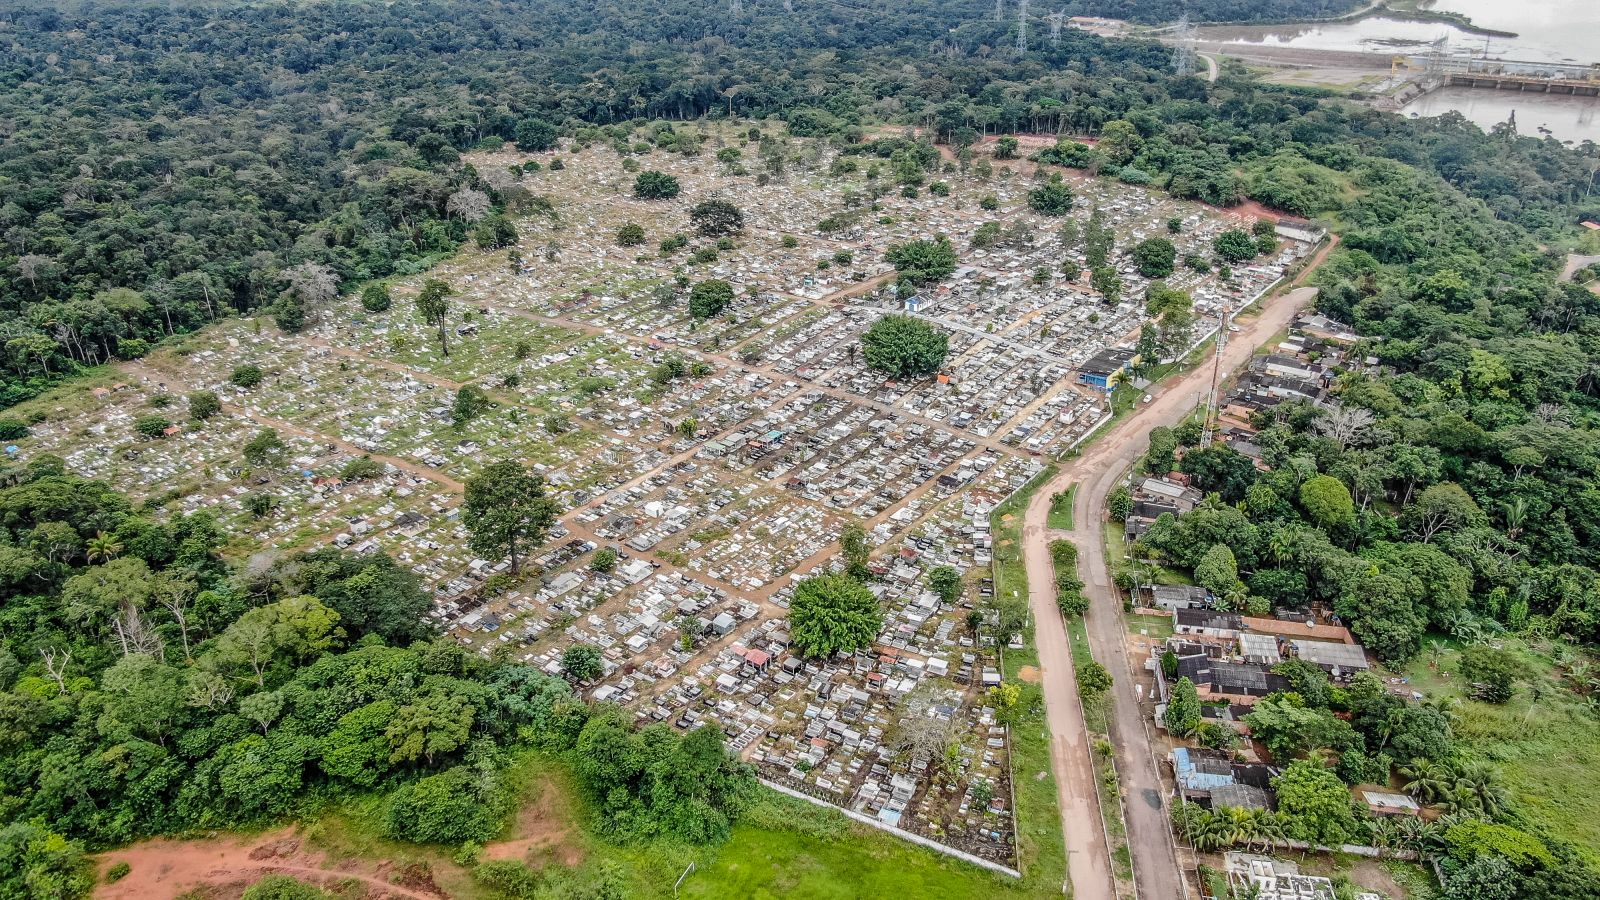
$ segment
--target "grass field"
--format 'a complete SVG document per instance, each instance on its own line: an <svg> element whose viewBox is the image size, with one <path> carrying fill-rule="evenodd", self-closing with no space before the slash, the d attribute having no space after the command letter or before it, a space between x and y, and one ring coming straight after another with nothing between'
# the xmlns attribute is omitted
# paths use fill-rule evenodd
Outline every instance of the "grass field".
<svg viewBox="0 0 1600 900"><path fill-rule="evenodd" d="M1600 740L1600 721L1554 662L1547 647L1508 637L1503 645L1520 653L1534 672L1509 703L1497 706L1465 699L1463 679L1457 674L1460 644L1447 640L1434 669L1429 651L1404 670L1414 688L1428 694L1459 699L1454 730L1460 747L1497 765L1519 808L1529 817L1600 862Z"/></svg>
<svg viewBox="0 0 1600 900"><path fill-rule="evenodd" d="M605 869L618 875L632 898L672 898L674 883L692 861L695 867L678 888L681 898L815 898L819 900L903 896L954 898L1025 898L1059 896L1059 879L1056 891L986 871L854 822L837 812L764 790L722 846L705 848L663 843L621 847L598 836L592 828L593 814L564 761L528 752L512 767L509 777L519 793L518 811L501 839L484 847L483 858L523 861L548 880L583 882ZM399 864L425 862L436 883L457 900L489 900L501 896L478 886L448 850L395 843L381 837L382 801L346 804L306 827L306 837L333 860L392 860Z"/></svg>
<svg viewBox="0 0 1600 900"><path fill-rule="evenodd" d="M1053 495L1046 526L1054 530L1071 530L1074 526L1073 504L1077 485L1070 485L1066 490Z"/></svg>
<svg viewBox="0 0 1600 900"><path fill-rule="evenodd" d="M1065 849L1058 804L1056 784L1050 758L1050 736L1042 714L1014 728L1012 734L1012 760L1016 802L1020 867L1025 876L1022 887L1032 896L1058 896L1066 873ZM996 597L1028 597L1028 581L1021 554L1020 535L1025 508L1037 489L1056 474L1056 467L1048 467L992 513L991 520L995 544L994 563ZM1025 647L1019 651L1007 651L1004 657L1004 678L1025 681L1024 669L1037 671L1039 663L1030 627L1025 634Z"/></svg>

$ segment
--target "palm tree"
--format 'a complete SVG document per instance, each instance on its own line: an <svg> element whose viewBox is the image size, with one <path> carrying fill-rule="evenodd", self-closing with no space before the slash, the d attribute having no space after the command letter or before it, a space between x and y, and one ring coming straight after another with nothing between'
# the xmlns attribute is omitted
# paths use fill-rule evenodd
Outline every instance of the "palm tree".
<svg viewBox="0 0 1600 900"><path fill-rule="evenodd" d="M1428 645L1429 661L1429 666L1430 670L1437 671L1439 658L1444 649L1444 643L1438 640L1430 640Z"/></svg>
<svg viewBox="0 0 1600 900"><path fill-rule="evenodd" d="M1406 781L1403 789L1429 804L1438 802L1446 796L1450 788L1452 773L1444 766L1425 759L1417 759L1399 770Z"/></svg>
<svg viewBox="0 0 1600 900"><path fill-rule="evenodd" d="M1456 722L1461 701L1459 697L1447 695L1426 695L1419 704L1419 708L1434 710L1444 717L1452 725Z"/></svg>
<svg viewBox="0 0 1600 900"><path fill-rule="evenodd" d="M1229 826L1223 818L1214 814L1206 814L1195 821L1189 835L1193 847L1200 852L1214 852L1228 845Z"/></svg>
<svg viewBox="0 0 1600 900"><path fill-rule="evenodd" d="M1580 689L1588 686L1587 677L1591 669L1591 663L1585 660L1578 660L1570 663L1567 667L1567 674Z"/></svg>
<svg viewBox="0 0 1600 900"><path fill-rule="evenodd" d="M1263 811L1238 807L1227 807L1217 811L1223 826L1226 845L1245 845L1248 850L1259 836L1259 818L1257 814Z"/></svg>
<svg viewBox="0 0 1600 900"><path fill-rule="evenodd" d="M1263 851L1269 851L1275 846L1287 841L1289 837L1286 822L1278 815L1268 810L1260 810L1261 815L1258 829Z"/></svg>
<svg viewBox="0 0 1600 900"><path fill-rule="evenodd" d="M1457 765L1445 796L1445 806L1453 811L1473 812L1492 818L1497 818L1505 812L1510 800L1505 789L1497 783L1498 774L1494 768L1485 762L1475 760Z"/></svg>
<svg viewBox="0 0 1600 900"><path fill-rule="evenodd" d="M125 546L113 537L100 530L95 536L86 542L86 554L88 562L107 562L119 555Z"/></svg>
<svg viewBox="0 0 1600 900"><path fill-rule="evenodd" d="M1400 729L1405 724L1405 707L1401 706L1390 710L1383 722L1377 729L1381 736L1381 740L1377 749L1382 752L1396 730Z"/></svg>

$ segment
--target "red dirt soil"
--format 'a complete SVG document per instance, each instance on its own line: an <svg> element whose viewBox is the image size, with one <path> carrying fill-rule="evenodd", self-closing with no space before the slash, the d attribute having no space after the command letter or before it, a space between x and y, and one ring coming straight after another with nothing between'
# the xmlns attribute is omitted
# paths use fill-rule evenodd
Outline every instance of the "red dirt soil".
<svg viewBox="0 0 1600 900"><path fill-rule="evenodd" d="M535 786L539 796L532 799L524 798L510 840L486 845L481 858L488 860L510 860L527 863L539 868L552 863L571 868L582 862L586 855L573 826L573 812L570 801L560 785L547 780Z"/></svg>
<svg viewBox="0 0 1600 900"><path fill-rule="evenodd" d="M250 837L228 837L186 840L156 839L102 854L97 861L102 882L93 895L100 900L172 900L188 891L204 887L206 897L235 898L250 885L270 874L283 874L326 887L353 881L365 886L364 900L448 900L448 895L434 884L428 872L409 869L401 870L386 862L370 865L354 862L331 864L322 853L306 849L290 828ZM103 884L103 873L118 862L128 862L131 872L114 884Z"/></svg>

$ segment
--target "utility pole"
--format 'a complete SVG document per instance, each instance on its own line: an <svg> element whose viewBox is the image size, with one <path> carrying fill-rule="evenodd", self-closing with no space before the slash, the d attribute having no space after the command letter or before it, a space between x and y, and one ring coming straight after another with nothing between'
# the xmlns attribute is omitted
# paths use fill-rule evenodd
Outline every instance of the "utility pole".
<svg viewBox="0 0 1600 900"><path fill-rule="evenodd" d="M1017 41L1016 45L1019 54L1027 52L1027 19L1029 0L1019 0L1018 15Z"/></svg>
<svg viewBox="0 0 1600 900"><path fill-rule="evenodd" d="M1200 447L1205 448L1210 446L1213 439L1215 424L1215 418L1218 412L1218 393L1221 361L1227 343L1231 321L1231 306L1224 305L1221 320L1218 329L1210 388L1206 405L1204 424Z"/></svg>

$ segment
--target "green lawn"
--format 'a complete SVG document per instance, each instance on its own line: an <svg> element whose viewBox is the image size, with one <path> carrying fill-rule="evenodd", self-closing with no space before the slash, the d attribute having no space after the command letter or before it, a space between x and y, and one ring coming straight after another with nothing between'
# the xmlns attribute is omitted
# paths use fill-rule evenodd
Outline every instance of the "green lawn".
<svg viewBox="0 0 1600 900"><path fill-rule="evenodd" d="M1446 642L1435 669L1431 668L1427 650L1404 670L1413 688L1428 694L1459 698L1455 730L1458 746L1497 765L1519 808L1531 819L1600 861L1600 830L1594 826L1600 819L1600 722L1545 650L1515 638L1506 638L1505 647L1519 651L1535 673L1528 683L1522 684L1511 701L1499 706L1464 699L1464 681L1458 676L1459 648L1455 641Z"/></svg>
<svg viewBox="0 0 1600 900"><path fill-rule="evenodd" d="M780 898L817 898L821 900L850 900L881 897L934 898L1044 897L1053 894L961 862L850 821L838 813L775 794L735 829L732 838L683 882L680 897L714 900L776 900Z"/></svg>
<svg viewBox="0 0 1600 900"><path fill-rule="evenodd" d="M1050 529L1064 531L1071 530L1074 526L1073 504L1077 485L1070 485L1066 490L1053 496L1048 516L1047 525Z"/></svg>
<svg viewBox="0 0 1600 900"><path fill-rule="evenodd" d="M1012 761L1016 795L1020 869L1025 875L1022 887L1032 896L1058 896L1066 873L1065 851L1058 804L1056 783L1050 759L1050 734L1042 714L1020 724L1012 732ZM1028 598L1028 581L1021 554L1020 535L1025 508L1036 491L1058 471L1051 465L993 511L991 521L995 544L994 565L996 596ZM1023 668L1037 669L1039 663L1030 628L1025 634L1025 647L1020 651L1008 651L1004 656L1004 678L1019 681ZM1037 686L1030 689L1038 696Z"/></svg>
<svg viewBox="0 0 1600 900"><path fill-rule="evenodd" d="M1173 626L1171 617L1146 614L1134 614L1130 613L1126 617L1129 632L1137 633L1142 630L1148 637L1156 639L1164 639L1173 635Z"/></svg>
<svg viewBox="0 0 1600 900"><path fill-rule="evenodd" d="M903 896L930 898L1039 898L1059 895L1059 876L1054 890L980 869L850 820L840 813L761 788L759 798L720 847L693 847L671 843L617 846L596 835L588 802L578 791L567 763L558 758L531 752L522 754L506 775L521 799L502 840L525 839L524 828L543 836L522 860L550 882L582 882L604 867L619 873L632 898L672 898L673 884L692 861L696 868L683 882L677 896L685 898L867 898ZM492 900L501 896L476 885L467 870L451 858L451 850L398 843L382 838L382 800L375 797L345 804L306 826L307 841L337 859L358 859L427 864L438 884L459 900ZM495 855L493 841L486 852Z"/></svg>

